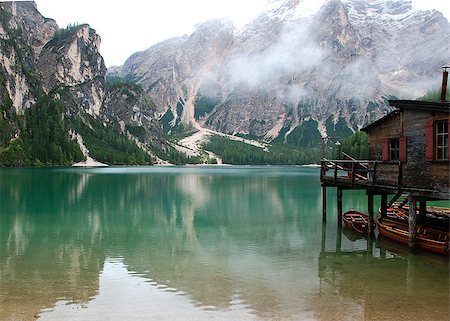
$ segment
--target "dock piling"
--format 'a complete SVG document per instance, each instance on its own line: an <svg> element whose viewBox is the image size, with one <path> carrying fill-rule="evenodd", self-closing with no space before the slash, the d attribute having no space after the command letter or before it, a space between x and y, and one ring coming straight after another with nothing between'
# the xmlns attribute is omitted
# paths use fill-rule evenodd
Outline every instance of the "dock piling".
<svg viewBox="0 0 450 321"><path fill-rule="evenodd" d="M416 225L417 227L416 214L417 209L416 206L416 201L415 197L411 194L410 193L408 197L409 209L409 239L408 244L410 249L414 249L416 244Z"/></svg>
<svg viewBox="0 0 450 321"><path fill-rule="evenodd" d="M342 200L342 189L338 187L337 190L337 212L338 226L342 226L342 215L343 211Z"/></svg>
<svg viewBox="0 0 450 321"><path fill-rule="evenodd" d="M374 214L373 208L374 202L374 196L373 194L369 192L368 195L368 205L369 223L369 233L371 233L373 232Z"/></svg>
<svg viewBox="0 0 450 321"><path fill-rule="evenodd" d="M382 218L386 217L388 204L387 199L388 194L381 194L381 213L380 213Z"/></svg>
<svg viewBox="0 0 450 321"><path fill-rule="evenodd" d="M326 199L326 188L327 188L325 184L323 184L322 187L322 219L323 223L326 223L326 206L327 208Z"/></svg>

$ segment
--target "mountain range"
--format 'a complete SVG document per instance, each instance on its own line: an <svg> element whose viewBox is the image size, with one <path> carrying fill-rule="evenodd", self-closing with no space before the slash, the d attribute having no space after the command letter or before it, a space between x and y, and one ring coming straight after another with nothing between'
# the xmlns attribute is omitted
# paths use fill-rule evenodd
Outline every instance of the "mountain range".
<svg viewBox="0 0 450 321"><path fill-rule="evenodd" d="M85 159L95 149L98 160L109 162L103 155L111 144L95 131L100 123L107 131L116 132L155 161L177 159L182 163L188 158L221 158L213 153L204 153L205 142L211 135L252 144L264 150L270 145L291 146L295 148L317 148L322 136L347 136L388 112L387 99L391 97L415 98L423 95L439 83L440 67L449 61L450 24L439 11L414 11L410 0L327 0L318 12L311 12L301 0L271 1L267 9L241 30L236 30L231 22L225 19L207 21L196 26L192 34L169 39L130 56L123 65L106 69L99 51L100 37L87 24L59 29L54 20L42 17L33 2L0 3L1 20L0 31L1 48L0 65L2 80L0 88L3 115L0 119L0 158L15 140L25 137L24 132L30 132L20 115L26 115L44 96L61 103L62 128L69 134L69 140L88 147L82 150ZM132 161L139 159L145 163L147 158L136 152ZM66 156L66 160L74 162L76 158ZM115 150L124 144L115 142ZM129 158L119 162L129 163Z"/></svg>

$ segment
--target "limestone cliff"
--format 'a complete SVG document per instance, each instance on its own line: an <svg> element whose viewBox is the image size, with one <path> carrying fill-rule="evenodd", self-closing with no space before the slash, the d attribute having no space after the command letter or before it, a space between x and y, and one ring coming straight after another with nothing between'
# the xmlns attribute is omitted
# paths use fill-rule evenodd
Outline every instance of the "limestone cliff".
<svg viewBox="0 0 450 321"><path fill-rule="evenodd" d="M93 29L86 25L80 25L66 28L57 31L54 36L43 48L38 58L37 65L38 69L41 73L43 89L47 93L60 87L65 87L70 91L80 107L89 114L98 116L102 107L105 96L105 80L106 68L104 64L103 59L99 52L100 42L100 38Z"/></svg>
<svg viewBox="0 0 450 321"><path fill-rule="evenodd" d="M124 77L129 76L137 80L155 103L160 117L167 112L172 115L172 127L180 123L186 126L192 125L194 121L194 108L195 98L200 87L209 76L213 70L223 59L233 42L234 30L230 21L224 20L212 20L198 26L192 35L170 39L154 46L145 51L134 54L127 61L125 65L111 73L112 76ZM181 107L177 111L177 105Z"/></svg>
<svg viewBox="0 0 450 321"><path fill-rule="evenodd" d="M83 137L85 144L100 157L109 157L112 162L125 163L149 163L148 148L165 149L166 142L160 127L152 118L154 105L148 97L143 98L141 89L139 99L121 99L117 89L110 90L106 82L106 68L99 50L101 39L94 29L85 24L59 28L54 20L43 17L38 11L35 3L30 1L22 2L4 2L0 3L0 155L0 165L31 165L35 164L64 165L80 160L81 151L74 146L81 130L87 137ZM140 126L144 134L140 135L141 141L125 126ZM121 155L115 158L107 155ZM132 113L133 117L127 117L128 113Z"/></svg>
<svg viewBox="0 0 450 321"><path fill-rule="evenodd" d="M5 2L0 4L1 21L0 22L0 39L1 43L0 58L0 68L2 80L1 87L7 92L7 97L11 102L16 113L22 113L24 109L28 108L36 102L37 92L40 88L39 83L39 74L37 71L37 58L45 44L51 39L58 28L54 20L44 18L38 13L34 2L25 2L21 3L11 2Z"/></svg>

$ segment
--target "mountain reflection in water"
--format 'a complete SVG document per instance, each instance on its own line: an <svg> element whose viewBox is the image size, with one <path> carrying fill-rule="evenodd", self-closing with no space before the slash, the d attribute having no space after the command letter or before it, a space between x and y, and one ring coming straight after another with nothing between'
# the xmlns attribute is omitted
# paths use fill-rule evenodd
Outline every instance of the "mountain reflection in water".
<svg viewBox="0 0 450 321"><path fill-rule="evenodd" d="M449 290L448 259L420 252L414 255L380 240L348 237L336 226L334 216L324 228L321 222L321 194L318 170L294 167L165 168L141 168L0 170L0 219L0 320L23 319L62 320L98 320L99 316L112 320L134 319L183 320L195 319L242 320L324 320L353 318L357 320L398 320L402 316L410 320L424 320L426 315L432 315L434 320L449 320ZM367 202L364 193L345 191L344 207L364 210ZM335 213L333 195L329 195L329 213Z"/></svg>

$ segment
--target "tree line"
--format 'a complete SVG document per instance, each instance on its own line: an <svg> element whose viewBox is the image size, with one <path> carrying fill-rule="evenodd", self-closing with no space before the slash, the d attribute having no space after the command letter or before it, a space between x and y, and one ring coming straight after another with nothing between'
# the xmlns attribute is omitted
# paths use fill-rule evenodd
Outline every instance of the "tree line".
<svg viewBox="0 0 450 321"><path fill-rule="evenodd" d="M0 145L0 166L65 166L75 162L81 161L84 157L76 141L70 139L66 129L67 121L62 115L62 103L58 100L52 99L45 95L39 97L37 102L33 107L26 110L23 116L15 115L18 136L10 138L9 142L4 142L3 149Z"/></svg>
<svg viewBox="0 0 450 321"><path fill-rule="evenodd" d="M269 146L265 149L242 142L233 140L220 136L212 136L209 141L204 143L202 147L205 149L210 151L222 158L224 163L238 165L295 165L304 164L317 161L320 159L320 150L311 148L305 149L296 149L286 146Z"/></svg>
<svg viewBox="0 0 450 321"><path fill-rule="evenodd" d="M152 157L139 148L136 144L121 133L120 126L116 123L103 124L103 122L87 114L83 114L82 117L69 117L63 113L63 103L59 100L51 98L47 95L41 95L34 106L26 110L22 116L16 114L9 108L2 107L0 111L0 166L69 166L73 163L83 161L84 157L76 140L68 134L72 130L81 135L85 144L93 158L101 162L116 165L153 165Z"/></svg>

